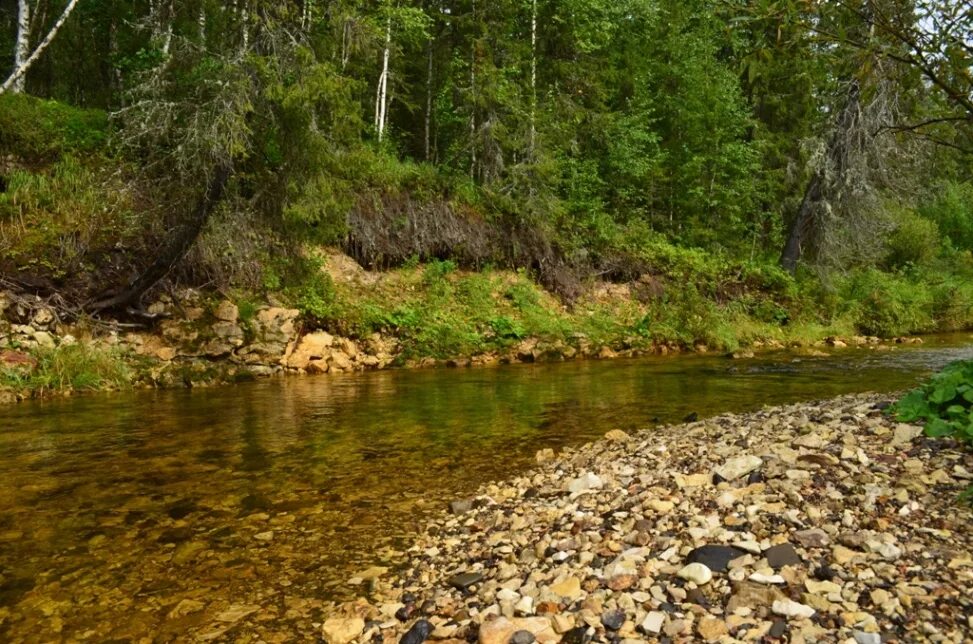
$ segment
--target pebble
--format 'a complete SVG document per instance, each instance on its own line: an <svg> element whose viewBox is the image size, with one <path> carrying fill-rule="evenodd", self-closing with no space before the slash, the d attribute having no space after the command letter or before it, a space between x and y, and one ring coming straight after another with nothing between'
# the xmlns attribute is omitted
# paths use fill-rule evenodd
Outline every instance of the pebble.
<svg viewBox="0 0 973 644"><path fill-rule="evenodd" d="M643 631L647 633L657 634L661 632L663 626L666 620L666 616L664 613L657 611L653 611L648 613L640 625Z"/></svg>
<svg viewBox="0 0 973 644"><path fill-rule="evenodd" d="M764 557L767 559L768 565L776 570L786 566L792 566L799 565L803 562L791 543L784 543L770 548L763 553Z"/></svg>
<svg viewBox="0 0 973 644"><path fill-rule="evenodd" d="M743 556L747 553L740 549L728 546L710 545L705 545L691 551L687 556L686 560L691 563L700 563L714 572L723 572L727 570L731 561Z"/></svg>
<svg viewBox="0 0 973 644"><path fill-rule="evenodd" d="M706 565L699 563L690 563L678 571L677 576L685 580L690 581L699 586L705 585L711 581L713 577L712 571Z"/></svg>
<svg viewBox="0 0 973 644"><path fill-rule="evenodd" d="M752 455L746 455L740 457L734 458L727 461L721 466L715 469L713 472L726 481L733 481L754 471L761 467L763 463L763 459Z"/></svg>
<svg viewBox="0 0 973 644"><path fill-rule="evenodd" d="M399 641L399 644L421 644L430 637L434 629L433 625L428 620L422 619L415 622Z"/></svg>
<svg viewBox="0 0 973 644"><path fill-rule="evenodd" d="M773 613L790 618L809 618L817 612L812 607L787 599L773 601L772 607Z"/></svg>

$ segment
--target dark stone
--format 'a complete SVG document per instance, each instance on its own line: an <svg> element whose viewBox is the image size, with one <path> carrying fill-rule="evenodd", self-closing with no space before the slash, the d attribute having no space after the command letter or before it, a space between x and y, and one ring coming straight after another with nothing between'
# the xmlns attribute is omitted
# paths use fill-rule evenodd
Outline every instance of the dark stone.
<svg viewBox="0 0 973 644"><path fill-rule="evenodd" d="M710 603L706 596L703 594L699 588L687 589L687 601L706 608L710 607Z"/></svg>
<svg viewBox="0 0 973 644"><path fill-rule="evenodd" d="M706 566L713 572L725 572L728 568L729 562L747 554L742 550L734 547L714 545L706 545L695 549L688 554L686 561L688 563L700 563Z"/></svg>
<svg viewBox="0 0 973 644"><path fill-rule="evenodd" d="M726 479L717 473L714 472L712 476L712 484L715 485L719 485L719 484L727 481Z"/></svg>
<svg viewBox="0 0 973 644"><path fill-rule="evenodd" d="M820 581L831 581L837 576L826 560L822 560L821 564L813 571L813 576Z"/></svg>
<svg viewBox="0 0 973 644"><path fill-rule="evenodd" d="M880 401L873 406L874 409L881 411L888 409L893 403L889 401Z"/></svg>
<svg viewBox="0 0 973 644"><path fill-rule="evenodd" d="M194 534L192 529L188 527L182 527L180 528L173 528L164 530L160 535L158 539L158 543L181 543L189 540Z"/></svg>
<svg viewBox="0 0 973 644"><path fill-rule="evenodd" d="M622 627L625 622L626 617L624 612L620 610L616 610L614 611L607 611L601 615L601 622L605 627L607 629L613 631L617 631Z"/></svg>
<svg viewBox="0 0 973 644"><path fill-rule="evenodd" d="M769 566L777 570L785 566L792 566L799 565L803 562L794 548L790 543L784 543L771 547L762 554L767 558Z"/></svg>
<svg viewBox="0 0 973 644"><path fill-rule="evenodd" d="M450 502L449 507L451 513L455 515L460 515L470 511L473 507L473 499L463 499L461 500L457 500Z"/></svg>
<svg viewBox="0 0 973 644"><path fill-rule="evenodd" d="M786 621L782 620L775 620L772 625L768 633L771 638L780 639L784 637L787 631L787 625Z"/></svg>
<svg viewBox="0 0 973 644"><path fill-rule="evenodd" d="M509 640L509 644L533 644L536 640L534 634L526 630L519 630L512 635Z"/></svg>
<svg viewBox="0 0 973 644"><path fill-rule="evenodd" d="M447 582L449 586L461 590L466 590L473 585L478 583L484 579L484 575L481 573L467 572L455 575L449 578Z"/></svg>
<svg viewBox="0 0 973 644"><path fill-rule="evenodd" d="M184 518L196 510L196 503L190 500L181 500L168 507L166 511L169 517L175 520L179 520Z"/></svg>
<svg viewBox="0 0 973 644"><path fill-rule="evenodd" d="M747 485L752 485L766 481L761 471L757 470L750 473L747 479Z"/></svg>
<svg viewBox="0 0 973 644"><path fill-rule="evenodd" d="M411 602L405 604L400 608L396 611L395 616L397 620L404 622L409 620L415 612L416 608L415 604Z"/></svg>
<svg viewBox="0 0 973 644"><path fill-rule="evenodd" d="M421 644L430 636L434 629L433 625L429 621L424 619L420 619L404 634L400 640L400 644Z"/></svg>
<svg viewBox="0 0 973 644"><path fill-rule="evenodd" d="M678 608L673 604L669 602L661 602L659 606L659 610L668 613L673 613L677 612Z"/></svg>
<svg viewBox="0 0 973 644"><path fill-rule="evenodd" d="M592 639L588 628L584 627L578 627L565 632L561 640L562 644L588 644Z"/></svg>
<svg viewBox="0 0 973 644"><path fill-rule="evenodd" d="M698 420L699 416L697 412L692 412L683 417L683 422L688 423L696 422Z"/></svg>

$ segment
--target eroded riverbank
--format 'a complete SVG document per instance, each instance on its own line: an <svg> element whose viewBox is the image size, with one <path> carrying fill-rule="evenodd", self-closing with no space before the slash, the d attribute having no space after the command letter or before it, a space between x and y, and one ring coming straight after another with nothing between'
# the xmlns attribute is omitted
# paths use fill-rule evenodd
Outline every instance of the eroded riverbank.
<svg viewBox="0 0 973 644"><path fill-rule="evenodd" d="M505 483L485 486L471 502L453 507L458 516L439 516L410 550L410 566L390 581L377 580L372 600L345 604L323 623L323 636L331 643L378 640L420 642L426 635L438 640L483 642L688 641L758 640L888 642L925 641L964 642L973 634L973 539L969 530L973 512L956 498L973 480L973 455L951 444L925 439L918 427L895 423L882 412L888 397L863 395L715 418L631 435L613 430L601 441L558 455L542 451L538 469Z"/></svg>

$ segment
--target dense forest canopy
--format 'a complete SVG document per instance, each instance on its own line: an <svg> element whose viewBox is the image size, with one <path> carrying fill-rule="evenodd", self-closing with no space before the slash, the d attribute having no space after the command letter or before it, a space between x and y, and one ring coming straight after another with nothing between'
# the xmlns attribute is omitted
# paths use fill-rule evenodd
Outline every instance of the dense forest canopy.
<svg viewBox="0 0 973 644"><path fill-rule="evenodd" d="M146 289L189 253L208 278L246 279L248 261L284 239L343 245L366 264L389 265L419 258L450 258L467 265L504 264L532 269L549 286L570 298L579 281L595 276L625 280L659 270L671 248L688 248L745 262L781 263L791 273L806 265L820 275L871 267L900 271L949 252L954 264L973 248L973 8L968 1L812 0L305 0L301 2L177 0L3 0L0 4L0 41L9 113L19 92L109 114L100 152L123 164L135 195L124 206L152 216L133 231L130 246L157 249L156 269L140 267ZM53 153L8 123L0 143L26 166L50 160ZM248 234L216 236L233 248L223 253L196 249L197 236L220 225Z"/></svg>

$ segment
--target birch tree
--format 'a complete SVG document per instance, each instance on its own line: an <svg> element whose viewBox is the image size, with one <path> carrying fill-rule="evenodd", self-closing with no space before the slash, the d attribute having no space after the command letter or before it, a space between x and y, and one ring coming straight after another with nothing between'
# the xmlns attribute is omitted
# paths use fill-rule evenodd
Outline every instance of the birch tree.
<svg viewBox="0 0 973 644"><path fill-rule="evenodd" d="M23 92L27 72L52 42L77 5L79 0L70 0L59 17L45 36L29 55L24 55L29 47L28 39L31 26L30 20L28 0L19 0L18 9L18 29L14 67L10 75L0 87L0 94L10 91L17 92Z"/></svg>

